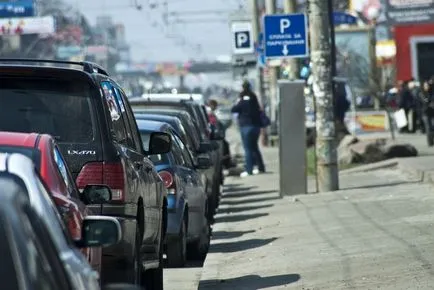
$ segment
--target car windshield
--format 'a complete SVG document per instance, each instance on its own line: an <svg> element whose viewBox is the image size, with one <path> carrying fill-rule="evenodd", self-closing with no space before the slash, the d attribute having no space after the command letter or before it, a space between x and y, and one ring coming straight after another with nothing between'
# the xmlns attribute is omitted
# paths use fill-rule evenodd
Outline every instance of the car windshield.
<svg viewBox="0 0 434 290"><path fill-rule="evenodd" d="M167 154L156 154L152 155L149 155L148 157L155 165L168 164L170 163L169 158ZM149 147L151 132L144 131L140 131L141 138L144 150L147 151L149 150Z"/></svg>
<svg viewBox="0 0 434 290"><path fill-rule="evenodd" d="M75 143L87 143L93 140L94 134L91 110L90 90L88 85L68 80L35 79L13 78L2 77L0 80L0 112L0 131L22 132L27 133L31 132L46 133L52 135L60 142Z"/></svg>
<svg viewBox="0 0 434 290"><path fill-rule="evenodd" d="M0 153L17 153L22 154L31 159L35 165L36 168L40 168L40 152L38 149L34 148L25 147L19 146L8 146L0 145Z"/></svg>

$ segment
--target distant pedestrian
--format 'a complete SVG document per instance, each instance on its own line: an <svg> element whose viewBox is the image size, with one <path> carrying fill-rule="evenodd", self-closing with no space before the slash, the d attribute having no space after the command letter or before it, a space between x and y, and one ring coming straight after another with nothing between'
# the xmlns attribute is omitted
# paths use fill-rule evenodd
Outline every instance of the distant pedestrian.
<svg viewBox="0 0 434 290"><path fill-rule="evenodd" d="M434 146L434 95L433 81L425 81L422 86L422 90L420 94L420 99L422 104L422 108L423 118L425 125L425 132L427 136L427 142L429 147Z"/></svg>
<svg viewBox="0 0 434 290"><path fill-rule="evenodd" d="M229 143L227 141L225 137L225 131L226 129L218 118L216 114L216 111L218 107L218 103L216 100L212 99L208 101L208 105L209 109L208 116L211 126L213 126L214 130L216 130L220 131L223 136L224 137L222 141L223 149L223 158L222 162L225 169L228 169L233 167L233 162L231 156Z"/></svg>
<svg viewBox="0 0 434 290"><path fill-rule="evenodd" d="M245 81L242 86L242 91L240 92L238 102L233 107L231 111L238 114L238 122L241 134L242 141L245 153L245 171L239 176L243 177L254 174L254 165L258 166L257 173L265 173L265 167L260 149L258 144L262 125L261 116L261 110L257 96L252 90L249 82Z"/></svg>
<svg viewBox="0 0 434 290"><path fill-rule="evenodd" d="M415 121L415 115L413 112L415 108L415 104L414 97L410 90L409 85L409 81L404 81L401 85L399 95L399 108L404 110L407 118L407 126L406 126L402 128L402 132L413 132Z"/></svg>
<svg viewBox="0 0 434 290"><path fill-rule="evenodd" d="M345 86L345 84L341 83L335 83L334 87L335 89L335 94L334 111L336 123L337 131L341 132L345 134L349 134L349 132L345 124L345 118L346 114L350 108L351 103L349 101L347 97L347 92Z"/></svg>

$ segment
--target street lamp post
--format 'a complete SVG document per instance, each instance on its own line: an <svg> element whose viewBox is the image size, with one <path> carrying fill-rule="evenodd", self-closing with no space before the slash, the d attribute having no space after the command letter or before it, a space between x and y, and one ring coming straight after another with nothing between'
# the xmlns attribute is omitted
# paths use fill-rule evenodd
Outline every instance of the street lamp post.
<svg viewBox="0 0 434 290"><path fill-rule="evenodd" d="M371 90L374 95L374 109L379 111L380 107L380 103L379 94L378 90L380 89L380 82L378 72L377 61L376 48L377 40L376 36L377 20L380 14L379 8L375 7L370 7L367 12L367 15L370 20L370 56L371 60L370 75L370 82Z"/></svg>

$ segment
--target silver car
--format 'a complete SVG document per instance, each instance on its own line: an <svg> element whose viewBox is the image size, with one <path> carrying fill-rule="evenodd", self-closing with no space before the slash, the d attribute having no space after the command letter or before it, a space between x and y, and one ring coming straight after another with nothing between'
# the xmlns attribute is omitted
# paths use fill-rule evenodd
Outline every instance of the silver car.
<svg viewBox="0 0 434 290"><path fill-rule="evenodd" d="M95 290L100 289L98 273L92 269L84 255L80 252L80 248L87 247L100 247L109 246L115 244L120 241L121 235L120 224L115 218L102 216L88 216L83 220L82 236L82 240L78 241L72 241L69 236L56 207L53 202L54 198L48 191L36 169L32 161L26 156L19 154L0 154L0 187L2 182L6 184L8 180L13 180L20 185L21 189L17 194L22 193L27 194L31 206L35 211L53 243L54 252L57 253L60 260L65 271L70 289L79 290ZM110 189L103 186L95 185L93 190L87 190L88 194L93 195L92 198L109 199L111 194Z"/></svg>

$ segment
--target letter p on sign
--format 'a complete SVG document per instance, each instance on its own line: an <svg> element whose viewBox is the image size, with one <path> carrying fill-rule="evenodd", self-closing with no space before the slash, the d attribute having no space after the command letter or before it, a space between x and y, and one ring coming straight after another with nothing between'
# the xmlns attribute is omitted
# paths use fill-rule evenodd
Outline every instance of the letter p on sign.
<svg viewBox="0 0 434 290"><path fill-rule="evenodd" d="M285 33L285 29L289 28L291 23L289 19L281 19L280 22L280 33L283 34Z"/></svg>
<svg viewBox="0 0 434 290"><path fill-rule="evenodd" d="M235 46L237 49L248 48L250 47L250 32L248 31L240 31L235 33Z"/></svg>

